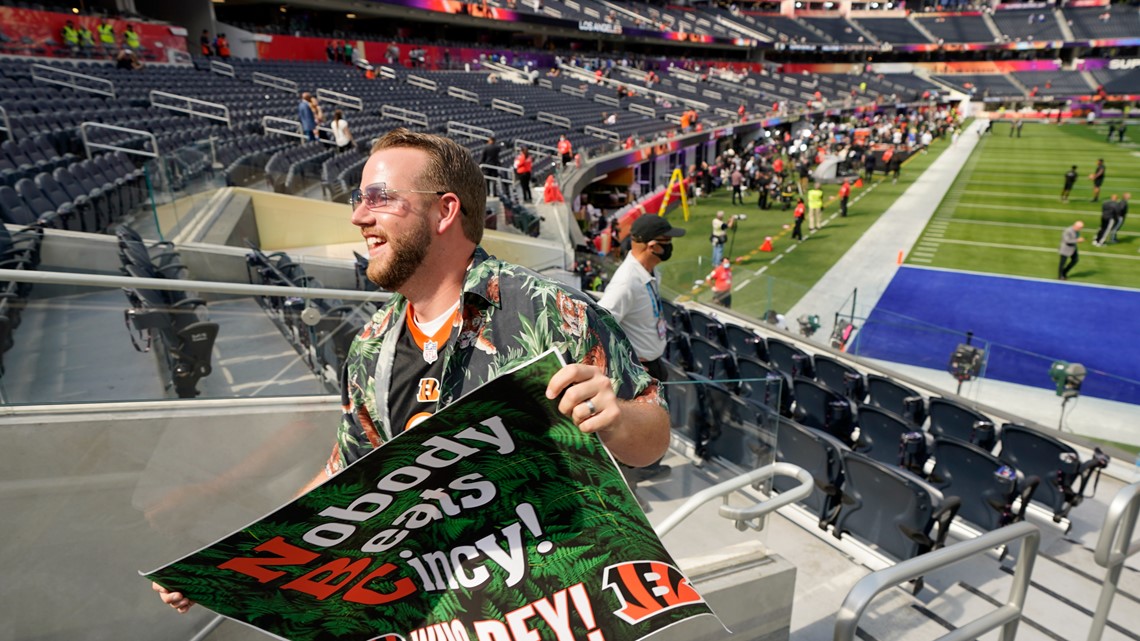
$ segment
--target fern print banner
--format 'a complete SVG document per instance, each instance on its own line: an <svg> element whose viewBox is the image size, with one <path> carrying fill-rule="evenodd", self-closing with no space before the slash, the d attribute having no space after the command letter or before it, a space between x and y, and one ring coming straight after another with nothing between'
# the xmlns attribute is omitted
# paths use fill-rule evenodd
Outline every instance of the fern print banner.
<svg viewBox="0 0 1140 641"><path fill-rule="evenodd" d="M596 436L584 434L545 397L546 384L562 363L551 351L520 368L499 377L373 451L313 491L210 546L146 575L152 580L230 618L291 641L372 640L395 641L633 641L684 619L712 612L667 554L610 456Z"/></svg>

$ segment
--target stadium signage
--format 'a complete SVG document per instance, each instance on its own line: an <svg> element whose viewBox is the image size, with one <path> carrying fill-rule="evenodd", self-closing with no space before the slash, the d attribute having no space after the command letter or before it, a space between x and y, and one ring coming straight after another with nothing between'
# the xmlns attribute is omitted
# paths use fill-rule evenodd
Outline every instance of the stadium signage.
<svg viewBox="0 0 1140 641"><path fill-rule="evenodd" d="M1140 58L1131 58L1129 59L1110 59L1108 65L1108 69L1113 70L1129 70L1137 68L1140 68Z"/></svg>
<svg viewBox="0 0 1140 641"><path fill-rule="evenodd" d="M619 35L623 32L620 24L583 20L578 22L578 28L580 31L595 32Z"/></svg>

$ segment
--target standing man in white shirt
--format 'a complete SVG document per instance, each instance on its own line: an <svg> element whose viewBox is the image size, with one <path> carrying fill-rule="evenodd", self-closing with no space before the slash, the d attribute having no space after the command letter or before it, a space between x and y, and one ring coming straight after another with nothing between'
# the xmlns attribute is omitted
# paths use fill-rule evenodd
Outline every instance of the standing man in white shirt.
<svg viewBox="0 0 1140 641"><path fill-rule="evenodd" d="M669 376L661 359L666 347L666 323L660 298L656 266L672 256L672 239L684 235L687 230L672 227L664 217L646 214L634 221L630 231L631 248L625 259L615 272L598 304L610 311L626 334L637 356L650 375L664 382ZM633 482L654 478L668 472L669 468L658 462L636 471L630 479Z"/></svg>

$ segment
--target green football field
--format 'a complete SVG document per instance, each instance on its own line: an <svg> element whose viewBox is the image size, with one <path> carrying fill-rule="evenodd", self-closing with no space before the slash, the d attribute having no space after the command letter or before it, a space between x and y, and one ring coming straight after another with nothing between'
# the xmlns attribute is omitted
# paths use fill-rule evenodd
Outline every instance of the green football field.
<svg viewBox="0 0 1140 641"><path fill-rule="evenodd" d="M1092 246L1100 220L1101 202L1091 202L1092 182L1088 177L1100 157L1105 160L1106 178L1101 193L1102 202L1114 193L1130 192L1140 199L1140 147L1132 141L1139 132L1131 131L1123 143L1106 143L1107 125L1064 125L1027 123L1020 138L1010 138L1008 126L1000 122L993 133L981 141L907 259L909 264L1049 279L1056 278L1061 231L1078 219L1085 222L1079 263L1068 276L1072 282L1140 288L1140 200L1130 207L1130 216L1118 235L1119 243L1100 247ZM1066 204L1059 199L1065 172L1075 163L1079 177Z"/></svg>
<svg viewBox="0 0 1140 641"><path fill-rule="evenodd" d="M680 296L684 300L711 301L711 292L707 286L694 287L695 281L704 279L712 269L710 235L712 220L717 210L724 210L727 215L746 214L735 232L730 231L725 253L735 260L733 309L756 317L771 308L784 313L802 297L945 149L948 141L937 140L928 154L919 154L905 161L897 184L880 174L862 188L852 190L847 218L838 217L810 237L804 222L804 240L790 254L785 251L796 242L791 240L792 210L778 205L768 210L759 210L755 192L748 192L745 205L731 205L731 188L724 188L690 206L690 219L686 222L679 207L669 214L671 224L687 228L688 234L674 242L674 256L660 266L664 292L671 297ZM824 220L838 211L838 200L831 200L837 193L839 185L824 185L825 201ZM767 236L772 238L773 252L759 251ZM829 314L835 310L819 310Z"/></svg>

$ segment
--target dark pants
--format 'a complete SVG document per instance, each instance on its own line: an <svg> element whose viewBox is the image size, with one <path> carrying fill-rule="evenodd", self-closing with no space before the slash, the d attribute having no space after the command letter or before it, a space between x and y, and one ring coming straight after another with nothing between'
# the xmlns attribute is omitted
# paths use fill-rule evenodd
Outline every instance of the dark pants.
<svg viewBox="0 0 1140 641"><path fill-rule="evenodd" d="M802 231L802 226L803 218L798 216L795 220L793 231L791 237L792 239L796 239L803 240Z"/></svg>
<svg viewBox="0 0 1140 641"><path fill-rule="evenodd" d="M741 189L741 185L735 185L731 188L733 189L731 204L736 204L739 199L739 204L743 205L744 203Z"/></svg>
<svg viewBox="0 0 1140 641"><path fill-rule="evenodd" d="M769 195L769 191L766 186L759 189L758 198L758 207L761 209L768 209L769 206L768 201Z"/></svg>
<svg viewBox="0 0 1140 641"><path fill-rule="evenodd" d="M730 309L732 297L731 290L726 290L724 291L714 291L712 302Z"/></svg>
<svg viewBox="0 0 1140 641"><path fill-rule="evenodd" d="M1073 255L1068 257L1063 255L1060 256L1059 266L1059 270L1058 274L1060 279L1066 279L1068 274L1079 261L1079 253L1075 248Z"/></svg>
<svg viewBox="0 0 1140 641"><path fill-rule="evenodd" d="M532 200L530 184L531 180L531 173L518 173L517 175L522 192L524 203L532 203Z"/></svg>
<svg viewBox="0 0 1140 641"><path fill-rule="evenodd" d="M849 197L845 196L841 199L840 208L840 213L841 217L846 217L848 210L848 203Z"/></svg>
<svg viewBox="0 0 1140 641"><path fill-rule="evenodd" d="M572 160L572 154L566 153L561 155L562 166L569 164Z"/></svg>
<svg viewBox="0 0 1140 641"><path fill-rule="evenodd" d="M1104 217L1102 216L1100 225L1095 240L1096 244L1103 244L1109 240L1110 231L1113 225L1113 217Z"/></svg>
<svg viewBox="0 0 1140 641"><path fill-rule="evenodd" d="M657 379L660 382L664 382L668 380L668 371L664 366L661 358L660 357L656 359L641 362L650 375Z"/></svg>

